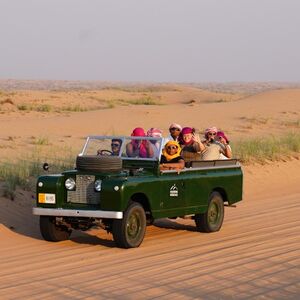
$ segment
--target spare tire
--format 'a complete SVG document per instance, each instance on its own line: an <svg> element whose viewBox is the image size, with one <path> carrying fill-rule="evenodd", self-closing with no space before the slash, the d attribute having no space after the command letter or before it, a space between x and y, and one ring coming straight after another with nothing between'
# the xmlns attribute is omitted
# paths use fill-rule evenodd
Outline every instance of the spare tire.
<svg viewBox="0 0 300 300"><path fill-rule="evenodd" d="M77 156L76 163L76 168L79 170L87 171L102 172L117 172L121 171L122 167L122 160L120 157L116 156L101 156L92 155L88 156Z"/></svg>

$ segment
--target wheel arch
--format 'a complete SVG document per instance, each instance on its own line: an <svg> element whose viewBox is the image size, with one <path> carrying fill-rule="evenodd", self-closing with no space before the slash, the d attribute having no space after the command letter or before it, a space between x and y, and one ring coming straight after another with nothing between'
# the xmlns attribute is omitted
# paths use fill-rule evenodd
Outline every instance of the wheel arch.
<svg viewBox="0 0 300 300"><path fill-rule="evenodd" d="M131 194L130 201L136 202L142 205L143 208L146 214L147 218L152 215L150 203L148 197L143 193L136 193L132 195Z"/></svg>
<svg viewBox="0 0 300 300"><path fill-rule="evenodd" d="M221 187L217 187L213 189L212 192L218 192L221 196L223 200L223 202L228 202L228 197L225 189Z"/></svg>

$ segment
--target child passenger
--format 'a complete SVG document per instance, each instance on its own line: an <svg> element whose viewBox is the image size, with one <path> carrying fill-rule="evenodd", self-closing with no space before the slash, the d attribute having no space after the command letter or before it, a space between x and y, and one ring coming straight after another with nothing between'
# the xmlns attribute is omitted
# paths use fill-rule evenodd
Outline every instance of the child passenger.
<svg viewBox="0 0 300 300"><path fill-rule="evenodd" d="M168 142L167 142L162 152L162 154L160 164L160 170L178 170L178 171L184 168L185 164L183 159L180 155L181 149L179 143L175 141L170 141Z"/></svg>

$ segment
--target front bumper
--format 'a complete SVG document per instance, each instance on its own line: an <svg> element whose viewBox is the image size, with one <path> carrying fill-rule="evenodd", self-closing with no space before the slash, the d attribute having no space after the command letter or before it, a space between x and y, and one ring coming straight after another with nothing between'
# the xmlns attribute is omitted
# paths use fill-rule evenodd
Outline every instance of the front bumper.
<svg viewBox="0 0 300 300"><path fill-rule="evenodd" d="M66 217L85 217L96 218L117 219L122 219L123 217L123 212L115 211L105 211L83 210L67 209L57 208L44 208L34 207L33 210L33 215L51 216Z"/></svg>

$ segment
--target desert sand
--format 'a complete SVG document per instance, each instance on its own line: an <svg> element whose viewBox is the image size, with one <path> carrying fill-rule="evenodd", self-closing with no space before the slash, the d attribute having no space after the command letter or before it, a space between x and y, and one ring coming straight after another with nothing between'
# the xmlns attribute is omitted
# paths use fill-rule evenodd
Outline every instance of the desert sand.
<svg viewBox="0 0 300 300"><path fill-rule="evenodd" d="M141 246L135 249L120 249L115 246L111 235L102 230L94 229L84 233L75 232L69 241L55 243L45 242L39 234L38 219L30 214L36 198L32 192L18 189L14 201L0 196L0 299L102 299L111 298L134 299L195 299L297 299L300 295L300 201L300 161L296 155L283 161L243 166L244 176L244 199L234 208L225 207L225 223L219 232L207 234L197 232L191 219L159 220L147 228L145 239ZM76 154L80 149L86 135L93 134L130 134L133 127L140 126L145 128L160 127L167 134L169 124L173 122L196 127L202 132L205 127L215 125L224 130L232 140L269 135L283 135L290 131L299 131L300 105L300 89L274 89L252 94L215 92L198 88L194 86L170 85L159 90L145 91L126 91L118 89L66 91L28 90L2 92L0 98L1 106L0 117L1 161L15 162L20 158L30 156L33 151L63 151L67 148ZM137 105L134 99L151 99L156 105ZM46 143L36 143L42 137ZM46 109L37 109L41 104Z"/></svg>

